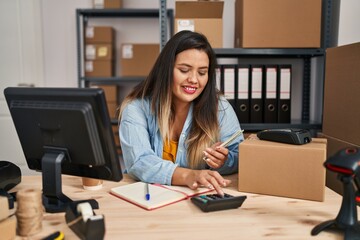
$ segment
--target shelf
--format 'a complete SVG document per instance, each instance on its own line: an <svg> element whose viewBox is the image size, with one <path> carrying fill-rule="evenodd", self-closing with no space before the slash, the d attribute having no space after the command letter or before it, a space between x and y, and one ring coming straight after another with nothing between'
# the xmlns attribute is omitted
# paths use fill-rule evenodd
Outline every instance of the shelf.
<svg viewBox="0 0 360 240"><path fill-rule="evenodd" d="M113 85L111 84L120 85L135 84L139 83L145 79L145 77L102 77L89 77L85 78L82 78L81 80L87 83L99 84L104 85Z"/></svg>
<svg viewBox="0 0 360 240"><path fill-rule="evenodd" d="M279 57L304 57L325 56L325 49L320 48L320 49L316 48L312 49L291 49L287 48L283 49L265 49L243 48L216 48L214 50L218 58L233 58L237 55L243 57L272 57L270 58Z"/></svg>
<svg viewBox="0 0 360 240"><path fill-rule="evenodd" d="M317 130L321 130L323 124L319 123L299 122L285 123L242 123L240 127L246 131L258 131L266 129L279 129L292 128Z"/></svg>
<svg viewBox="0 0 360 240"><path fill-rule="evenodd" d="M82 15L84 17L93 17L91 18L100 17L100 18L107 17L123 17L130 18L128 17L140 18L142 17L147 18L151 17L155 18L159 18L159 9L77 9L77 13L78 15ZM172 8L167 10L167 15L172 17L173 16L173 12Z"/></svg>

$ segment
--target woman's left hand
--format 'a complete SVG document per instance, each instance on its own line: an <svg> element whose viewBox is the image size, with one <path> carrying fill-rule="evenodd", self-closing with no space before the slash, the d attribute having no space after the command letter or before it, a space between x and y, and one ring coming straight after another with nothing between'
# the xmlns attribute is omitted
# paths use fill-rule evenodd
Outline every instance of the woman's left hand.
<svg viewBox="0 0 360 240"><path fill-rule="evenodd" d="M216 143L210 147L205 149L203 152L204 154L204 158L202 158L206 161L207 165L214 169L217 169L223 166L228 157L229 150L225 147L221 147L221 142L218 142Z"/></svg>

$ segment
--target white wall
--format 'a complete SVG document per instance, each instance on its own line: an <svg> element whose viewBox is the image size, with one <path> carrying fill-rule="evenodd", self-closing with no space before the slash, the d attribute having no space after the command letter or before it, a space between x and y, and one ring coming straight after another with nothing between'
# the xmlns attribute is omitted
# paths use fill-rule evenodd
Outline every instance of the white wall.
<svg viewBox="0 0 360 240"><path fill-rule="evenodd" d="M359 28L360 20L360 1L358 0L342 0L340 6L339 27L338 46L344 45L351 44L351 43L360 42L360 26Z"/></svg>

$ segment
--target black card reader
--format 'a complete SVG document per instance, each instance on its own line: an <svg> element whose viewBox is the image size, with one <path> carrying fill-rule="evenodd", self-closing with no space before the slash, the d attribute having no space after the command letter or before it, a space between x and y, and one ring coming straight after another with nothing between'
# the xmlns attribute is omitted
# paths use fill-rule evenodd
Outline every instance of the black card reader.
<svg viewBox="0 0 360 240"><path fill-rule="evenodd" d="M271 141L285 143L299 145L305 144L311 142L311 135L309 131L308 130L300 129L267 129L269 130L264 130L257 133L257 137L262 140L266 140Z"/></svg>

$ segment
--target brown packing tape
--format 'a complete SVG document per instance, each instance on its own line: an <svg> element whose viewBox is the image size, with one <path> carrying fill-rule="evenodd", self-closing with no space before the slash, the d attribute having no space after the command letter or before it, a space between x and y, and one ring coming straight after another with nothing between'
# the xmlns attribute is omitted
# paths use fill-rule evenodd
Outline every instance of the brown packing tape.
<svg viewBox="0 0 360 240"><path fill-rule="evenodd" d="M2 220L7 218L9 215L9 209L8 198L6 197L0 196L0 221L2 221Z"/></svg>

